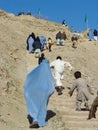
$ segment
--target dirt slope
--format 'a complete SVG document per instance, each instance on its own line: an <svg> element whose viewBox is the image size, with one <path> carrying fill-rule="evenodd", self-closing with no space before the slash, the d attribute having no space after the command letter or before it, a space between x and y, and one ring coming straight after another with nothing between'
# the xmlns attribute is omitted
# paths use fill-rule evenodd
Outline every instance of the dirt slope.
<svg viewBox="0 0 98 130"><path fill-rule="evenodd" d="M8 14L4 11L0 11L0 130L29 130L28 126L29 126L28 122L26 118L27 114L27 110L26 107L23 93L24 89L23 90L24 81L28 72L30 72L33 68L37 66L37 60L33 54L29 54L26 49L26 39L29 34L33 32L37 35L43 35L47 37L45 38L51 37L55 42L55 34L61 30L66 32L68 39L64 47L53 45L52 52L44 51L46 57L50 62L55 59L57 55L61 55L64 60L71 62L75 70L80 70L85 78L91 83L92 88L95 95L91 97L94 98L96 95L96 90L98 90L98 78L97 80L98 74L98 42L90 41L84 38L79 40L78 47L77 49L72 49L70 39L71 33L68 27L63 27L62 25L55 23L43 20L37 19L32 16L15 16L12 14ZM73 72L70 72L66 67L65 72L64 79L63 83L65 88L62 96L58 96L56 92L54 94L51 98L49 103L48 110L50 110L54 113L56 113L56 115L49 119L49 126L39 129L48 130L66 130L67 128L70 130L98 130L98 111L97 114L97 118L89 121L86 120L88 113L87 111L77 112L75 110L75 98L76 92L71 99L68 94L68 88L66 88L71 86L73 81L74 81Z"/></svg>

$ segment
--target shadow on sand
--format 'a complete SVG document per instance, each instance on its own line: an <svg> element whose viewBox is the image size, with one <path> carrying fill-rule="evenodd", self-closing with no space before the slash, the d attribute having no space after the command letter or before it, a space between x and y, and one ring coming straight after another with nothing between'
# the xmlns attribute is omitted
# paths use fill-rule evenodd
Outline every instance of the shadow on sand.
<svg viewBox="0 0 98 130"><path fill-rule="evenodd" d="M46 117L46 121L48 121L48 120L56 115L56 113L52 112L54 111L48 110L47 113ZM29 115L27 115L27 119L28 119L30 125L33 121L33 118Z"/></svg>
<svg viewBox="0 0 98 130"><path fill-rule="evenodd" d="M50 110L47 111L46 121L48 121L48 120L56 115L56 113Z"/></svg>

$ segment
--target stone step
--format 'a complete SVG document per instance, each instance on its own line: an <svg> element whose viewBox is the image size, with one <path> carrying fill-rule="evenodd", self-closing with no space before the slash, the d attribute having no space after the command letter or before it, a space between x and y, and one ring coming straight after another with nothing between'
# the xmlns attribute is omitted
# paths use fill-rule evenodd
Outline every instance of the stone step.
<svg viewBox="0 0 98 130"><path fill-rule="evenodd" d="M69 128L71 127L84 128L92 128L90 127L94 128L98 128L98 120L97 122L94 118L93 120L85 120L79 121L81 120L77 121L79 120L75 121L65 121L65 126ZM94 130L93 128L92 130Z"/></svg>
<svg viewBox="0 0 98 130"><path fill-rule="evenodd" d="M85 115L78 116L76 115L62 115L62 117L61 117L63 121L69 121L67 120L72 121L70 120L74 121L72 120L77 121L85 121L83 120L88 121L87 118L87 116ZM98 117L97 119L96 117L95 122L97 121L98 123ZM93 118L90 120L95 120Z"/></svg>
<svg viewBox="0 0 98 130"><path fill-rule="evenodd" d="M65 107L63 107L59 108L61 107L57 108L59 107L56 108L58 112L62 113L64 115L77 115L75 116L88 115L89 113L89 111L76 111L73 107L73 109Z"/></svg>
<svg viewBox="0 0 98 130"><path fill-rule="evenodd" d="M97 128L95 127L89 127L91 128L87 127L83 128L82 126L82 128L76 127L71 127L67 129L70 130L98 130L98 126Z"/></svg>
<svg viewBox="0 0 98 130"><path fill-rule="evenodd" d="M71 120L78 121L76 120L82 121L83 120L87 120L87 116L83 115L79 116L75 115L62 115L62 119L65 121Z"/></svg>
<svg viewBox="0 0 98 130"><path fill-rule="evenodd" d="M60 101L71 102L75 102L76 100L75 96L74 98L66 97L64 95L64 97L61 95L60 94L58 98L57 96L59 95L55 96L56 97L52 100L55 101Z"/></svg>
<svg viewBox="0 0 98 130"><path fill-rule="evenodd" d="M75 103L73 102L65 102L67 103L59 101L58 102L54 102L54 104L62 107L62 106L66 106L70 108L70 107L75 106Z"/></svg>
<svg viewBox="0 0 98 130"><path fill-rule="evenodd" d="M83 111L76 111L75 108L71 108L65 107L64 106L59 108L58 107L56 108L58 112L62 113L64 115L69 115L74 116L72 115L79 116L88 116L89 115L89 111L81 110ZM98 118L98 110L96 113L96 118Z"/></svg>
<svg viewBox="0 0 98 130"><path fill-rule="evenodd" d="M75 104L76 100L76 92L71 98L68 94L68 93L67 89L66 91L64 90L62 95L58 96L57 93L57 91L55 94L53 98L52 102L56 108L56 109L60 116L62 121L63 121L65 125L65 129L67 126L68 130L98 130L98 110L96 113L96 119L87 120L89 112L90 111L81 110L83 111L77 111L75 110L76 106ZM85 108L83 103L82 102L81 108L83 109Z"/></svg>

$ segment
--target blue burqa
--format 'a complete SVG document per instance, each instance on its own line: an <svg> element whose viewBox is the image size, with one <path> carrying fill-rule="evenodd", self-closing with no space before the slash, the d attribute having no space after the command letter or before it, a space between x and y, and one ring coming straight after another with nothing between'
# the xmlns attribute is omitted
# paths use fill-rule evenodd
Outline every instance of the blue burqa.
<svg viewBox="0 0 98 130"><path fill-rule="evenodd" d="M37 67L28 74L24 85L24 94L25 98L28 111L28 113L33 119L33 121L37 121L39 126L41 127L47 125L46 119L47 111L47 107L49 99L49 97L53 94L55 87L55 82L53 77L52 74L49 64L50 63L46 60L43 60L39 65L38 67Z"/></svg>

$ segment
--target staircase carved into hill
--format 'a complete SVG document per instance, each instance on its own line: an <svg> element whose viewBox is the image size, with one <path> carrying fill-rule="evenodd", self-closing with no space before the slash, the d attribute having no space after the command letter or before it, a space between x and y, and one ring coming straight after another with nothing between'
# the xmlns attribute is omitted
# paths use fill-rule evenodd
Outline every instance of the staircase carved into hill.
<svg viewBox="0 0 98 130"><path fill-rule="evenodd" d="M98 130L98 110L96 114L96 119L87 120L88 114L90 112L86 111L76 111L75 108L75 103L76 93L75 91L73 95L71 98L68 94L69 89L66 86L65 82L63 80L63 83L65 87L64 91L63 89L63 94L59 96L56 91L54 93L50 100L48 108L50 109L56 113L56 115L59 115L60 120L63 124L63 130L91 130ZM33 58L35 57L31 55L33 54L27 54L28 66L28 72L34 68L38 63L36 58ZM48 130L49 128L49 126L47 126L47 129L45 126L45 130ZM50 118L49 124L51 124L52 120ZM54 130L53 128L51 129L50 130ZM58 128L61 130L62 130L62 129ZM83 104L82 106L84 107ZM53 118L55 118L54 116ZM59 127L61 127L60 125ZM57 123L56 124L57 126Z"/></svg>
<svg viewBox="0 0 98 130"><path fill-rule="evenodd" d="M70 130L98 130L98 110L96 114L96 119L87 120L88 116L88 113L90 112L86 111L76 111L75 108L75 101L76 93L72 95L74 96L70 97L69 98L68 91L69 91L68 88L65 88L63 92L63 95L58 96L56 92L55 93L53 96L52 101L53 105L55 106L57 111L60 115L61 119L65 125L65 127L69 129ZM83 104L82 107L84 108Z"/></svg>

